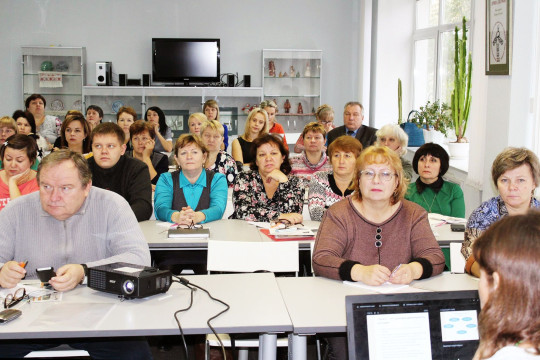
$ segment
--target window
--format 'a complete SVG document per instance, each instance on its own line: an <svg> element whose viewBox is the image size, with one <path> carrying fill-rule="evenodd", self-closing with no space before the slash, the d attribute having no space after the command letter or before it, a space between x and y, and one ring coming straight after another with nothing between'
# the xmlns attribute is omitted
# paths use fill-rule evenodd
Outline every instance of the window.
<svg viewBox="0 0 540 360"><path fill-rule="evenodd" d="M463 15L467 18L468 38L472 38L471 30L472 8L472 0L416 0L416 29L414 35L414 72L413 76L414 90L413 105L416 110L428 101L440 100L450 104L451 93L453 89L454 73L454 30L457 25L461 29Z"/></svg>

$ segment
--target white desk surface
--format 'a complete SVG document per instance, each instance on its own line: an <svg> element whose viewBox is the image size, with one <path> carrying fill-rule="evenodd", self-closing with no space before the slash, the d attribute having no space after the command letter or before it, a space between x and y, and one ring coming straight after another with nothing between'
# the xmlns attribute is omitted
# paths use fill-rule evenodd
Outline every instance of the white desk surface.
<svg viewBox="0 0 540 360"><path fill-rule="evenodd" d="M195 238L188 239L168 238L167 232L168 227L158 224L163 222L152 220L144 221L139 223L149 246L150 250L179 249L207 249L208 240L247 241L273 241L259 231L260 229L243 220L222 219L202 225L206 228L210 228L210 235L209 239ZM320 223L316 221L304 221L304 227L317 230ZM310 241L298 241L301 248L309 248Z"/></svg>
<svg viewBox="0 0 540 360"><path fill-rule="evenodd" d="M276 278L293 324L295 334L307 334L337 332L346 332L346 324L345 297L351 295L374 294L368 290L346 285L340 281L319 277L304 277L300 278ZM455 274L445 273L432 278L413 282L410 287L399 290L399 292L415 292L428 290L435 291L470 290L478 289L478 281L466 274Z"/></svg>
<svg viewBox="0 0 540 360"><path fill-rule="evenodd" d="M446 225L439 226L432 228L436 238L440 246L445 247L449 247L449 244L453 242L463 242L464 238L464 232L457 232L451 231L450 224L444 224Z"/></svg>
<svg viewBox="0 0 540 360"><path fill-rule="evenodd" d="M9 323L1 325L0 339L49 338L103 337L126 336L176 335L180 333L173 315L175 311L187 307L190 300L190 290L175 282L166 294L155 295L146 299L138 299L121 301L116 295L101 292L82 286L63 294L63 301L54 303L24 303L17 306L23 313L19 318ZM211 322L218 333L243 333L248 332L259 333L292 332L292 324L273 274L267 273L251 274L205 275L185 276L188 280L208 290L213 296L222 300L230 305L230 310ZM206 323L207 319L222 310L225 306L211 300L203 291L197 290L194 294L193 308L180 314L179 318L185 334L205 334L211 332Z"/></svg>

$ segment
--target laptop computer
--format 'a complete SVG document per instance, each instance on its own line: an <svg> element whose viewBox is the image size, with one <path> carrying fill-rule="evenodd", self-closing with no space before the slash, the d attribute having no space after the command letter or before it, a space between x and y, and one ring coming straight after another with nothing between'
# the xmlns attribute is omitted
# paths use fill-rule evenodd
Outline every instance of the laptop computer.
<svg viewBox="0 0 540 360"><path fill-rule="evenodd" d="M396 359L402 360L461 359L472 359L479 344L478 317L480 310L480 303L477 290L466 291L426 292L346 296L346 305L348 352L350 360L377 359L391 360Z"/></svg>

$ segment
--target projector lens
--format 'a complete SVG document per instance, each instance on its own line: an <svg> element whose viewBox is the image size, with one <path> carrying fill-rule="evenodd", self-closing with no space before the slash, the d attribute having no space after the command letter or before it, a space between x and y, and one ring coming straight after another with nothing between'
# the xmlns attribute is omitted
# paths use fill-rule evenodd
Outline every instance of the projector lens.
<svg viewBox="0 0 540 360"><path fill-rule="evenodd" d="M132 280L126 280L123 284L122 289L123 287L123 292L128 295L134 294L133 293L135 289L135 286Z"/></svg>

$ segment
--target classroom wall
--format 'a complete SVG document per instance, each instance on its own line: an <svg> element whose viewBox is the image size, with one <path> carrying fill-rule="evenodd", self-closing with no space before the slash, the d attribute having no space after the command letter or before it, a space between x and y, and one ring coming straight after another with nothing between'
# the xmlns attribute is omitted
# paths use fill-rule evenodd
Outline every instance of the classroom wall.
<svg viewBox="0 0 540 360"><path fill-rule="evenodd" d="M360 0L297 0L293 1L279 0L268 1L256 0L200 0L196 1L158 0L149 1L141 0L36 0L32 1L0 0L0 12L3 16L0 26L0 74L1 84L0 108L1 114L9 114L22 106L21 91L21 57L20 46L25 45L46 45L85 46L87 51L87 83L95 86L95 61L112 61L115 73L126 73L133 78L139 78L142 73L151 73L151 37L217 37L221 39L221 72L238 72L240 76L249 73L252 77L252 86L261 86L261 49L266 48L321 49L323 53L322 101L339 108L347 101L358 98Z"/></svg>

